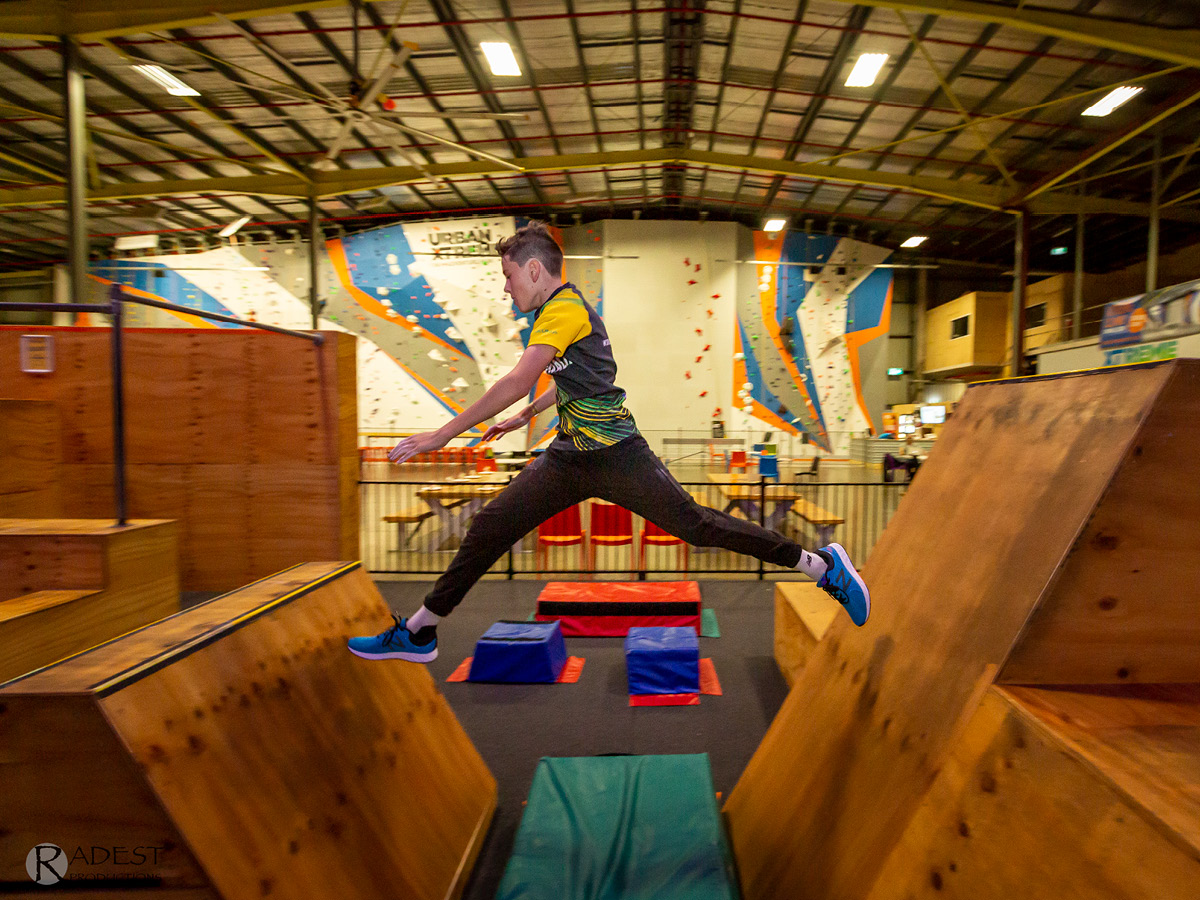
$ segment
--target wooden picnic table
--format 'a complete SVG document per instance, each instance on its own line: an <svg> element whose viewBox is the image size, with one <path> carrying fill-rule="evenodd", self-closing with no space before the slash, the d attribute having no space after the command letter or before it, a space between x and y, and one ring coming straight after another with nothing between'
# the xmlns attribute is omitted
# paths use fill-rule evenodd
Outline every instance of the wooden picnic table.
<svg viewBox="0 0 1200 900"><path fill-rule="evenodd" d="M432 540L432 546L439 549L447 546L456 540L461 541L473 517L483 506L506 486L514 473L496 472L463 476L433 487L419 489L416 493L431 509L438 521L439 528Z"/></svg>
<svg viewBox="0 0 1200 900"><path fill-rule="evenodd" d="M794 503L803 497L793 486L784 484L768 484L764 487L757 478L751 479L744 474L730 473L709 473L707 479L718 486L725 501L724 512L739 510L751 521L761 521L769 529L779 531L788 512ZM768 510L760 510L760 503L765 500Z"/></svg>
<svg viewBox="0 0 1200 900"><path fill-rule="evenodd" d="M767 484L764 489L759 480L743 474L733 473L710 473L707 477L710 482L717 484L727 502L725 508L726 513L738 508L750 520L757 521L759 516L759 503L765 499L771 507L763 518L764 526L780 532L782 524L789 512L816 527L820 543L824 545L832 542L833 528L844 523L845 519L821 507L809 500L792 485L782 484Z"/></svg>

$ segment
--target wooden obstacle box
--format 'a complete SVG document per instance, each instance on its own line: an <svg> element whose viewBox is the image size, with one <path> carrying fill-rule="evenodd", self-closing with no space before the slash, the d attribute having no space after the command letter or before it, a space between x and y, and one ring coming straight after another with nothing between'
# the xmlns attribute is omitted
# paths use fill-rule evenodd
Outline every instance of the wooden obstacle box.
<svg viewBox="0 0 1200 900"><path fill-rule="evenodd" d="M451 898L460 896L498 801L495 781L423 666L362 660L347 651L347 636L370 633L389 621L388 608L359 563L312 563L300 565L0 686L0 887L32 887L25 866L28 853L39 844L55 844L70 861L63 883L36 888L51 895L86 884L101 898L128 898L133 884L146 896L215 900L239 898Z"/></svg>
<svg viewBox="0 0 1200 900"><path fill-rule="evenodd" d="M840 605L814 582L778 582L774 592L774 654L778 666L789 687L794 684L799 673L839 613Z"/></svg>
<svg viewBox="0 0 1200 900"><path fill-rule="evenodd" d="M495 900L561 900L585 897L612 900L735 900L739 895L731 856L718 809L707 754L685 755L544 758L539 761L511 856Z"/></svg>
<svg viewBox="0 0 1200 900"><path fill-rule="evenodd" d="M954 897L988 900L1077 898L1195 900L1200 890L1200 556L1200 360L1172 362L972 385L861 571L872 593L872 617L861 629L839 614L795 656L793 688L724 806L743 889L749 900Z"/></svg>
<svg viewBox="0 0 1200 900"><path fill-rule="evenodd" d="M559 621L565 636L624 636L633 626L691 627L699 634L701 627L701 597L698 583L693 581L676 582L550 582L542 589L537 602L536 621Z"/></svg>
<svg viewBox="0 0 1200 900"><path fill-rule="evenodd" d="M8 680L172 614L179 610L178 527L174 521L134 520L120 527L111 520L75 519L0 519L0 681Z"/></svg>

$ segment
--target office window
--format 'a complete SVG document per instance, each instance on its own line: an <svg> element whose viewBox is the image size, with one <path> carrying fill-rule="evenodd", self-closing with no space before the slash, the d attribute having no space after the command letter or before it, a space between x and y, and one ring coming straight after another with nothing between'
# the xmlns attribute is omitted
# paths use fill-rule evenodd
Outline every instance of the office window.
<svg viewBox="0 0 1200 900"><path fill-rule="evenodd" d="M970 332L969 327L969 323L970 315L954 319L951 323L951 340L968 336Z"/></svg>
<svg viewBox="0 0 1200 900"><path fill-rule="evenodd" d="M1027 329L1038 328L1045 325L1046 317L1046 303L1041 303L1026 308L1025 313L1026 321L1025 326Z"/></svg>

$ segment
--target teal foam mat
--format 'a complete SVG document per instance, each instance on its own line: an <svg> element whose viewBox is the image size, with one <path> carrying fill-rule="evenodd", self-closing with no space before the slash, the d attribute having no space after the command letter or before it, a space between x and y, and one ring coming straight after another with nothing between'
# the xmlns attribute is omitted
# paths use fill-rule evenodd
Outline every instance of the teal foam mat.
<svg viewBox="0 0 1200 900"><path fill-rule="evenodd" d="M707 754L681 755L544 758L539 761L512 854L495 898L499 900L739 900L732 857L719 813Z"/></svg>

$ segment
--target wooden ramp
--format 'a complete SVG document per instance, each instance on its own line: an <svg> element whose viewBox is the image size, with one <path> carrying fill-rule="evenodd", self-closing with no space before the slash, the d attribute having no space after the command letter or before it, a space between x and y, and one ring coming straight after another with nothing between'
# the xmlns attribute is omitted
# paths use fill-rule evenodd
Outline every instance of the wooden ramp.
<svg viewBox="0 0 1200 900"><path fill-rule="evenodd" d="M460 896L496 806L495 781L423 666L363 661L346 651L346 636L376 631L389 620L387 607L359 563L311 563L296 567L0 686L0 891L33 887L25 868L28 852L41 842L55 844L70 858L67 881L37 890L54 894L88 879L97 897L137 896L200 898L451 898ZM97 862L93 847L111 851Z"/></svg>
<svg viewBox="0 0 1200 900"><path fill-rule="evenodd" d="M795 686L725 806L744 892L752 900L857 900L864 897L1183 897L1162 879L1200 890L1200 854L1194 822L1200 771L1195 753L1170 752L1173 740L1196 740L1200 697L1186 688L1167 705L1137 694L1150 682L1200 683L1200 453L1200 362L1176 362L1066 376L972 386L876 547L864 574L873 590L872 620L861 630L839 616L797 673ZM1088 709L1095 722L1117 713L1093 697L1102 683L1131 727L1069 734L1070 709ZM1011 807L989 819L978 842L972 802L980 794ZM1079 685L1054 701L999 682ZM1089 859L1110 874L1105 881L1082 876ZM1121 827L1144 826L1142 835L1109 842ZM1039 873L1062 869L1063 878L1040 880ZM975 869L973 881L956 879L966 868ZM1074 872L1078 890L1063 888Z"/></svg>

